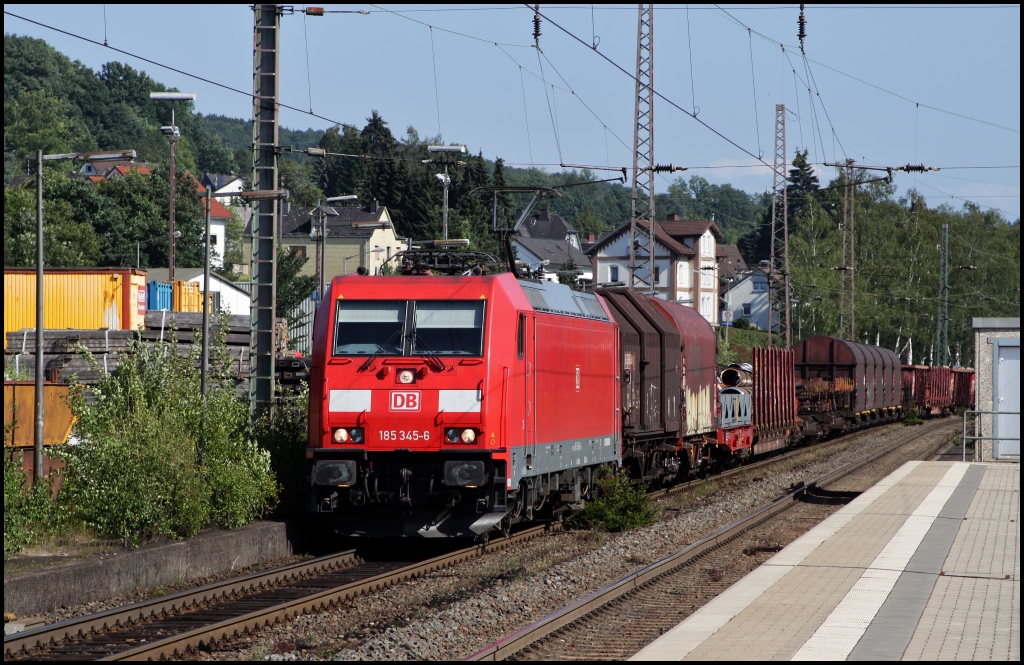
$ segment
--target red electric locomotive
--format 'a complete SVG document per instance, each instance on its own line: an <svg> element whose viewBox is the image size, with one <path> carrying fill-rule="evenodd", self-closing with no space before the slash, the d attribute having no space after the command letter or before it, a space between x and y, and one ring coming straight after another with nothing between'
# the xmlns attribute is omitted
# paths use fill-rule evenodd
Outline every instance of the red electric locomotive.
<svg viewBox="0 0 1024 665"><path fill-rule="evenodd" d="M516 279L512 272L492 276L336 277L314 321L308 449L313 511L329 514L337 531L349 535L479 536L531 516L547 502L579 503L591 488L598 467L619 463L621 443L618 330L601 300L592 294L572 291L564 285Z"/></svg>

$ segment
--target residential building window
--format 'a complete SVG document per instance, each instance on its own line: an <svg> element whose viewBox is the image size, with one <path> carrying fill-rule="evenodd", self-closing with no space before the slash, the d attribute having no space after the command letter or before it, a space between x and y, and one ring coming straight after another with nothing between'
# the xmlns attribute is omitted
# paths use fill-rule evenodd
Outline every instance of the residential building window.
<svg viewBox="0 0 1024 665"><path fill-rule="evenodd" d="M762 292L767 291L767 286L768 288L767 282L755 282L753 285L753 290L756 292Z"/></svg>
<svg viewBox="0 0 1024 665"><path fill-rule="evenodd" d="M751 303L743 303L742 308L742 313L744 317L751 317Z"/></svg>
<svg viewBox="0 0 1024 665"><path fill-rule="evenodd" d="M609 281L614 282L619 281L619 266L615 265L609 266Z"/></svg>
<svg viewBox="0 0 1024 665"><path fill-rule="evenodd" d="M218 236L216 235L211 235L210 238L210 242L212 246L217 246L218 240Z"/></svg>
<svg viewBox="0 0 1024 665"><path fill-rule="evenodd" d="M660 267L655 265L654 270L654 284L656 284L660 283Z"/></svg>

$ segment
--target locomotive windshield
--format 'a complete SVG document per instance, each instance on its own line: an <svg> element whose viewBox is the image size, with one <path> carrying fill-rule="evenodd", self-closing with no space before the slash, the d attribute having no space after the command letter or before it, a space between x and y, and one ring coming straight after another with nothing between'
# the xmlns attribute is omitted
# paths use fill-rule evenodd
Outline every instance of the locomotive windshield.
<svg viewBox="0 0 1024 665"><path fill-rule="evenodd" d="M371 354L401 356L424 355L460 355L481 356L483 351L483 324L485 301L364 301L338 300L337 308L334 355L367 355Z"/></svg>

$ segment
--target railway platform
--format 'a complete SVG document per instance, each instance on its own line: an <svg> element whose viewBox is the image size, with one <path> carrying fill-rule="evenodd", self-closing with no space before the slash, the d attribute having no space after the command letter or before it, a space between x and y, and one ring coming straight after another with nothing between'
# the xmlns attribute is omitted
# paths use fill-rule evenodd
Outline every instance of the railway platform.
<svg viewBox="0 0 1024 665"><path fill-rule="evenodd" d="M638 653L630 660L1020 660L1020 468L1018 464L909 461Z"/></svg>

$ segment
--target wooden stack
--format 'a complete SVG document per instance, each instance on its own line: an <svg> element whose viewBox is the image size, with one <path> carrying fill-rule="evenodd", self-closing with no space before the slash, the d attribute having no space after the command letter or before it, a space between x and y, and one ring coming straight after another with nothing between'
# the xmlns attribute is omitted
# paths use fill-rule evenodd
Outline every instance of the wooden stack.
<svg viewBox="0 0 1024 665"><path fill-rule="evenodd" d="M75 375L79 382L87 384L96 383L103 375L116 369L120 355L128 349L131 341L137 337L150 347L176 339L179 353L187 355L199 340L202 327L202 314L159 311L147 312L145 319L146 327L139 331L109 330L46 330L44 336L44 364L48 378L63 383ZM248 392L250 323L248 316L232 316L227 319L226 343L240 392ZM21 377L34 379L35 353L36 344L34 328L8 332L5 365ZM221 317L214 317L210 324L211 340L216 339L221 327ZM85 349L95 357L97 368L93 367L85 358Z"/></svg>

